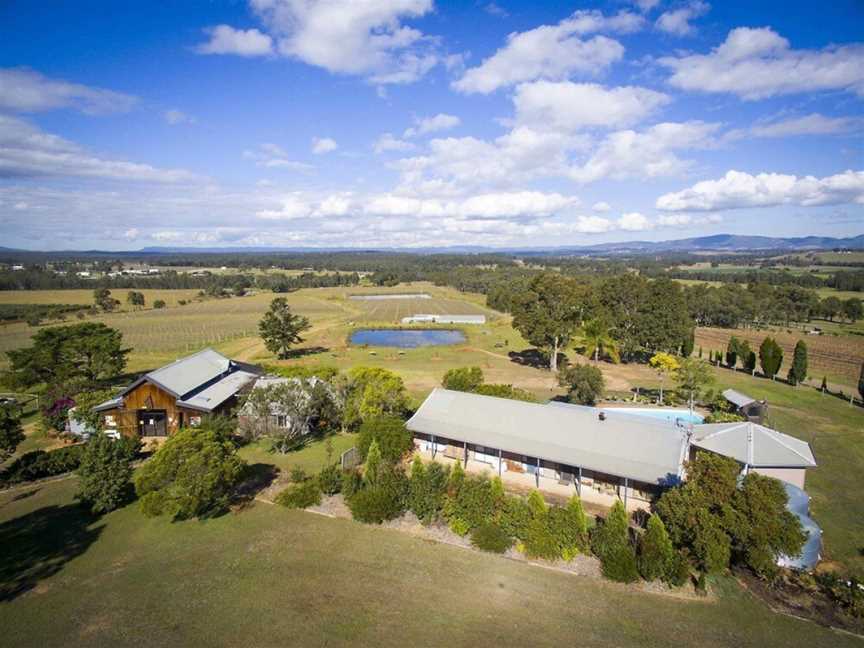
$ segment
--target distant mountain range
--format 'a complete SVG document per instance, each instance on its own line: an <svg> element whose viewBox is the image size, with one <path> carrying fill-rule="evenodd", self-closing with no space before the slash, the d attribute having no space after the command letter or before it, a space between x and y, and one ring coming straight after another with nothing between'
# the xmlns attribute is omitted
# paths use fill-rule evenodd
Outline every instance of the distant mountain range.
<svg viewBox="0 0 864 648"><path fill-rule="evenodd" d="M260 247L147 247L134 251L102 251L98 250L43 252L0 247L0 255L8 257L18 254L77 255L119 257L123 256L179 254L240 254L350 252L357 253L370 252L383 252L417 254L434 254L438 253L463 254L502 253L532 255L599 254L648 254L666 252L727 252L813 250L829 250L837 248L864 250L864 234L853 237L841 238L818 236L796 237L777 237L719 234L710 236L662 241L633 241L576 246L498 247L474 246L455 246L407 248L372 247L368 248Z"/></svg>

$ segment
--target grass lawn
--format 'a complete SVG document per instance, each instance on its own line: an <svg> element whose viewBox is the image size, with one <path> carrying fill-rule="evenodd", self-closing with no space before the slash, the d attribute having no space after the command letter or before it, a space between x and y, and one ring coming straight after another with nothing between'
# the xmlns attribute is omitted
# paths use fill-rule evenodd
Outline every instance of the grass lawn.
<svg viewBox="0 0 864 648"><path fill-rule="evenodd" d="M837 646L860 645L860 641L812 624L775 614L727 581L719 581L717 601L689 601L632 591L627 588L426 541L398 532L263 504L212 520L177 523L143 517L135 504L96 520L83 515L73 501L75 479L0 494L0 543L4 548L0 582L6 601L0 604L0 627L9 646L298 646L523 645L662 646Z"/></svg>
<svg viewBox="0 0 864 648"><path fill-rule="evenodd" d="M317 473L327 464L326 446L324 442L314 442L299 450L285 454L270 452L270 441L262 440L242 447L239 452L240 456L251 464L257 463L274 465L284 472L296 467L301 468L309 474ZM330 436L333 451L332 460L338 462L342 453L356 444L357 434L347 433Z"/></svg>

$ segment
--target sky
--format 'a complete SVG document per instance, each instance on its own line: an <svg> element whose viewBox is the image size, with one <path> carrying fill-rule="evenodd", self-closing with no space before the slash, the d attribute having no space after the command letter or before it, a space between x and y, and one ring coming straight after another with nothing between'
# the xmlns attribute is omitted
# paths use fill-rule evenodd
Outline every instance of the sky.
<svg viewBox="0 0 864 648"><path fill-rule="evenodd" d="M723 233L781 236L864 234L864 2L726 2L651 0L597 2L378 0L188 0L176 2L0 2L0 245L30 249L136 249L149 246L397 247L578 245L627 240L662 240Z"/></svg>

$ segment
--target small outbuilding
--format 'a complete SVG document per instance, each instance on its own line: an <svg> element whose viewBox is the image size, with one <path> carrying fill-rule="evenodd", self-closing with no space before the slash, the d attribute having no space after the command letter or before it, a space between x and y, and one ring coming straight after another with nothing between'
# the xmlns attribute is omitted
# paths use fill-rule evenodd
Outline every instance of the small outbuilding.
<svg viewBox="0 0 864 648"><path fill-rule="evenodd" d="M764 423L767 414L768 406L767 401L763 400L759 401L747 395L732 389L725 389L723 393L724 398L735 407L736 412L744 417L751 422L760 424Z"/></svg>

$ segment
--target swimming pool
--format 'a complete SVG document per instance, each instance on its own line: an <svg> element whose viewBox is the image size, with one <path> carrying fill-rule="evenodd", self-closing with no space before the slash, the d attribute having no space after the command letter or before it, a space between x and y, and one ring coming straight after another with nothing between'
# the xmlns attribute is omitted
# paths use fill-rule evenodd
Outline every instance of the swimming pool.
<svg viewBox="0 0 864 648"><path fill-rule="evenodd" d="M351 334L350 343L354 345L361 345L402 348L415 348L429 346L451 345L465 342L465 336L461 331L453 329L360 329Z"/></svg>
<svg viewBox="0 0 864 648"><path fill-rule="evenodd" d="M674 422L678 421L684 423L702 424L705 418L695 412L691 415L689 409L653 408L603 408L607 414L623 414L651 418L670 422Z"/></svg>

